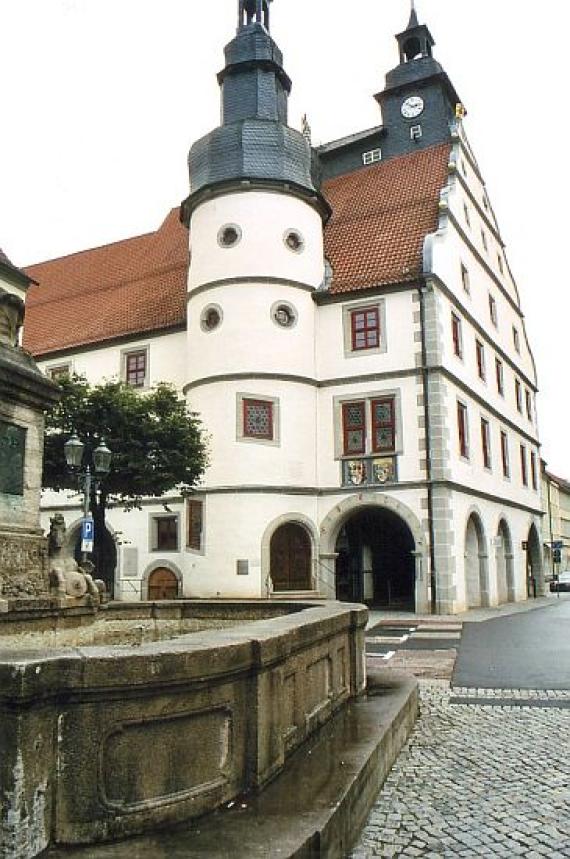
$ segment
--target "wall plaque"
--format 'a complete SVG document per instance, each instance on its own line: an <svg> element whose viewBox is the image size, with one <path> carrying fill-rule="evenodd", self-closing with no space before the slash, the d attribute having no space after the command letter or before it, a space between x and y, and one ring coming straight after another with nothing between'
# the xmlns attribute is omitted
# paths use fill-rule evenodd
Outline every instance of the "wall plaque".
<svg viewBox="0 0 570 859"><path fill-rule="evenodd" d="M24 472L26 429L14 424L0 420L0 493L12 495L23 495L24 485Z"/></svg>

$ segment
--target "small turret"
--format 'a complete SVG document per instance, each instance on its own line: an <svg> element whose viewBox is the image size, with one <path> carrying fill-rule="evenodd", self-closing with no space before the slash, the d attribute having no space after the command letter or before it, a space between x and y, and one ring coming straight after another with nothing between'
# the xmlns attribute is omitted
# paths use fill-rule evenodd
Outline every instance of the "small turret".
<svg viewBox="0 0 570 859"><path fill-rule="evenodd" d="M270 185L308 199L326 218L329 213L328 206L313 183L311 146L302 134L288 126L288 99L292 84L283 67L283 55L269 33L269 0L238 0L238 27L236 37L225 47L225 66L218 76L221 92L221 125L193 145L189 153L190 195L183 205L183 220L188 224L192 211L206 195L225 193L233 186L249 183L251 187Z"/></svg>

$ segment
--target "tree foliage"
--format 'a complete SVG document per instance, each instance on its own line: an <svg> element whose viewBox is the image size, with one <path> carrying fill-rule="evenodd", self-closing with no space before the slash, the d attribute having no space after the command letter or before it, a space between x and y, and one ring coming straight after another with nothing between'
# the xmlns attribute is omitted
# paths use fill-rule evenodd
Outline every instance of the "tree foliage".
<svg viewBox="0 0 570 859"><path fill-rule="evenodd" d="M206 446L200 421L172 386L160 383L150 392L142 394L123 382L111 381L92 386L82 377L74 376L61 378L62 397L59 403L46 417L46 433L44 457L43 486L56 490L77 488L76 478L70 474L65 462L64 443L75 432L91 451L104 439L113 454L111 472L102 484L100 498L91 495L91 508L94 514L102 515L109 501L119 502L127 509L138 507L143 497L158 497L175 488L184 494L198 481L206 465Z"/></svg>

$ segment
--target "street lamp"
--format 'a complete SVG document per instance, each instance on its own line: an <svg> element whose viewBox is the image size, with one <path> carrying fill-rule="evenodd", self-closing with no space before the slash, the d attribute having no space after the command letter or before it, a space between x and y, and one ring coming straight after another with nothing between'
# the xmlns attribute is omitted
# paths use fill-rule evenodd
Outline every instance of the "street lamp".
<svg viewBox="0 0 570 859"><path fill-rule="evenodd" d="M109 474L112 460L112 453L103 440L99 444L94 450L87 449L90 454L82 470L86 446L79 438L75 432L64 445L64 452L67 466L71 473L77 475L79 485L83 492L83 520L84 524L82 530L82 563L87 562L89 552L83 550L83 545L86 539L87 527L85 523L90 520L89 511L91 493L93 486L96 492L101 481ZM94 541L94 530L92 525L90 541Z"/></svg>

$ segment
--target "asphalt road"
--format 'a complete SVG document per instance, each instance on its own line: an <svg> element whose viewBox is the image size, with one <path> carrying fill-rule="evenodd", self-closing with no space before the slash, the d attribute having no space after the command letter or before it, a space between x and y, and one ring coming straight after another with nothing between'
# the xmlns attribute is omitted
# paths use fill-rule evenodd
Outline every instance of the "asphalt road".
<svg viewBox="0 0 570 859"><path fill-rule="evenodd" d="M488 689L570 690L570 599L563 597L547 607L523 613L480 622L465 622L451 686Z"/></svg>

